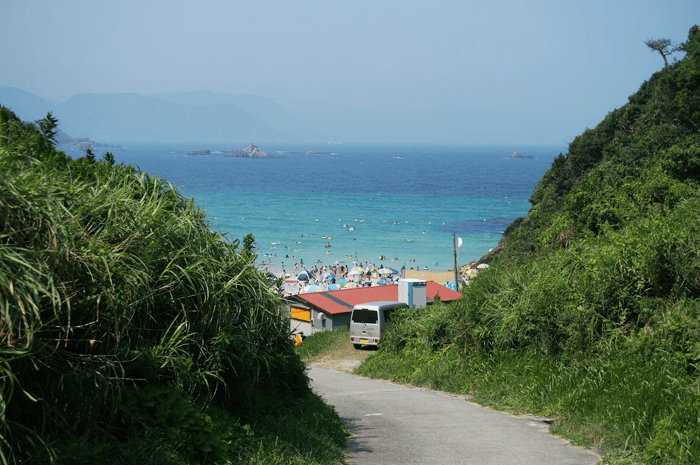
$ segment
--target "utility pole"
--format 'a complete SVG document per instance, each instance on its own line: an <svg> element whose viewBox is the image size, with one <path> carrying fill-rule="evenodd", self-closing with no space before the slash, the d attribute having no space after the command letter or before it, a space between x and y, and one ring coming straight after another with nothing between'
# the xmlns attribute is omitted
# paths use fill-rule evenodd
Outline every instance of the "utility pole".
<svg viewBox="0 0 700 465"><path fill-rule="evenodd" d="M460 255L461 247L463 243L463 241L461 237L457 237L457 261L458 277L461 277L461 260ZM459 281L456 281L456 289L459 293L461 285Z"/></svg>
<svg viewBox="0 0 700 465"><path fill-rule="evenodd" d="M457 264L457 255L456 238L456 234L453 234L453 249L454 267L455 287L458 291L459 289L458 273Z"/></svg>

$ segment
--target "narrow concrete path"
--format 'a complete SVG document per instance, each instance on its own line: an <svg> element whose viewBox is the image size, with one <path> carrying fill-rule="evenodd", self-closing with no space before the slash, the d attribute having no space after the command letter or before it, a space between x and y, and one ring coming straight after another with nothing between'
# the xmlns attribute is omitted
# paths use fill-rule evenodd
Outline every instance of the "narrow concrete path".
<svg viewBox="0 0 700 465"><path fill-rule="evenodd" d="M592 452L569 445L563 440L548 434L547 425L533 420L491 410L446 393L418 388L412 388L383 381L369 379L343 372L311 366L309 373L314 391L332 405L354 433L348 441L351 464L389 465L394 464L452 464L593 465L601 458Z"/></svg>

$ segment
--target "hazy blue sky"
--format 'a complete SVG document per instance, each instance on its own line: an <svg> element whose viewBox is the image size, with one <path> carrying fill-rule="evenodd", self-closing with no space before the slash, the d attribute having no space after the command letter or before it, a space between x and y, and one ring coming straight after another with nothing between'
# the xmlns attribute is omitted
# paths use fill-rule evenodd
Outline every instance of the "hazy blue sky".
<svg viewBox="0 0 700 465"><path fill-rule="evenodd" d="M62 101L75 94L89 92L134 92L143 94L207 89L213 92L242 93L271 98L283 105L303 100L374 109L418 110L422 108L447 107L553 115L582 129L595 126L609 111L625 103L645 79L663 66L662 58L642 43L650 38L669 38L676 42L685 41L689 27L700 22L700 0L537 0L423 1L399 0L303 1L264 0L248 1L214 0L183 1L171 0L112 1L90 0L0 0L0 86L19 87L47 99Z"/></svg>

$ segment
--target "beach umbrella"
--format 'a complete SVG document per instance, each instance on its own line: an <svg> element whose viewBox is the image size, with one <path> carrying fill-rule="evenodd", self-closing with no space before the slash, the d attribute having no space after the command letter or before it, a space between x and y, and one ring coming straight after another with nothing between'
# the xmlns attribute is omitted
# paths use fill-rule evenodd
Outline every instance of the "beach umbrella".
<svg viewBox="0 0 700 465"><path fill-rule="evenodd" d="M312 280L313 275L311 272L307 271L302 271L298 276L297 278L301 281L309 281L311 278Z"/></svg>
<svg viewBox="0 0 700 465"><path fill-rule="evenodd" d="M327 288L329 291L334 290L338 290L341 288L340 285L335 283L330 283Z"/></svg>
<svg viewBox="0 0 700 465"><path fill-rule="evenodd" d="M357 288L358 286L358 284L353 282L347 282L349 283L345 284L344 289L350 289Z"/></svg>
<svg viewBox="0 0 700 465"><path fill-rule="evenodd" d="M477 266L478 269L485 269L489 267L489 265L485 263L482 263Z"/></svg>
<svg viewBox="0 0 700 465"><path fill-rule="evenodd" d="M321 288L315 285L308 285L304 287L304 293L318 292L322 290Z"/></svg>
<svg viewBox="0 0 700 465"><path fill-rule="evenodd" d="M398 274L398 271L387 267L385 267L378 270L377 273L381 275L389 275Z"/></svg>
<svg viewBox="0 0 700 465"><path fill-rule="evenodd" d="M452 281L445 284L443 285L446 287L452 290L457 290L455 281Z"/></svg>
<svg viewBox="0 0 700 465"><path fill-rule="evenodd" d="M472 277L476 276L478 272L477 270L472 268L467 270L466 274L468 277Z"/></svg>
<svg viewBox="0 0 700 465"><path fill-rule="evenodd" d="M352 269L348 274L348 276L359 276L363 274L361 270L356 269Z"/></svg>
<svg viewBox="0 0 700 465"><path fill-rule="evenodd" d="M339 278L341 279L336 280L336 283L342 285L346 284L348 282L347 279L343 278Z"/></svg>

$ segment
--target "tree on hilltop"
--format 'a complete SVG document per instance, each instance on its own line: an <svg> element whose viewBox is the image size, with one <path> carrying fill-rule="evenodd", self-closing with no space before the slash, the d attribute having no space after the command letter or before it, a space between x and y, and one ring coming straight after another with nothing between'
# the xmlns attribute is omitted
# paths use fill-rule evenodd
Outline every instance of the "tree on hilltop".
<svg viewBox="0 0 700 465"><path fill-rule="evenodd" d="M650 49L654 51L658 51L661 55L665 63L664 67L668 66L668 61L666 57L679 50L678 46L673 45L670 39L658 39L654 40L648 40L644 42Z"/></svg>
<svg viewBox="0 0 700 465"><path fill-rule="evenodd" d="M700 57L700 28L698 25L694 25L690 30L688 36L688 40L677 47L677 49L686 52L688 56L695 58Z"/></svg>

